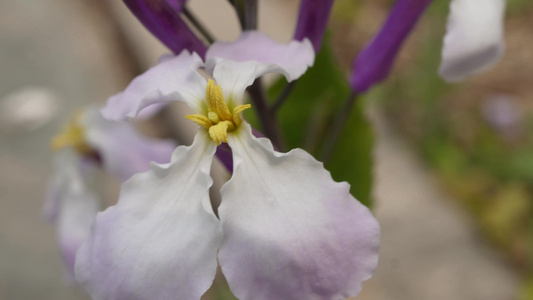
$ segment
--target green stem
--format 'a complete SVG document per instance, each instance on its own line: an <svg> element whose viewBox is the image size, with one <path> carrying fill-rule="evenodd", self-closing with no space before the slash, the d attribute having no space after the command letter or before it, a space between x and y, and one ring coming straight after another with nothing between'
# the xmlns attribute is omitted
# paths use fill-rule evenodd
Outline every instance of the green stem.
<svg viewBox="0 0 533 300"><path fill-rule="evenodd" d="M340 138L343 129L352 111L355 104L359 98L358 94L354 92L351 92L346 100L344 105L338 116L335 119L334 123L331 127L330 132L327 139L325 143L324 150L322 154L321 159L326 165L331 159L336 146Z"/></svg>
<svg viewBox="0 0 533 300"><path fill-rule="evenodd" d="M279 110L294 88L296 84L297 80L296 80L287 84L284 88L271 107L272 112L276 112Z"/></svg>
<svg viewBox="0 0 533 300"><path fill-rule="evenodd" d="M266 94L262 84L261 78L259 78L247 89L251 97L254 107L256 111L263 130L266 137L268 137L272 142L280 151L284 151L284 146L279 125L277 118L276 113L269 109Z"/></svg>
<svg viewBox="0 0 533 300"><path fill-rule="evenodd" d="M243 29L246 30L253 30L257 29L258 13L258 1L256 0L245 0L244 5L244 25Z"/></svg>

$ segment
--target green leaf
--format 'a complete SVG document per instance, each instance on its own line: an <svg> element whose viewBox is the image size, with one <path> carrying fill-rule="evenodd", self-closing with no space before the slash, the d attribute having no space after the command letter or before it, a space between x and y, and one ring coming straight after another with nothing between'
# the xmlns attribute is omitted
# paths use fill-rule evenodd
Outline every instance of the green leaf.
<svg viewBox="0 0 533 300"><path fill-rule="evenodd" d="M350 91L345 75L334 58L326 37L323 48L317 55L314 66L298 81L294 89L278 113L283 135L288 149L297 148L303 148L317 158L329 133L329 128L344 104ZM363 113L364 104L360 102L355 106L343 131L332 158L326 167L336 181L346 181L351 184L351 192L356 198L367 206L371 204L372 167L371 153L373 140L372 130ZM287 84L283 78L273 84L269 90L270 99L275 99ZM249 121L251 116L246 116Z"/></svg>

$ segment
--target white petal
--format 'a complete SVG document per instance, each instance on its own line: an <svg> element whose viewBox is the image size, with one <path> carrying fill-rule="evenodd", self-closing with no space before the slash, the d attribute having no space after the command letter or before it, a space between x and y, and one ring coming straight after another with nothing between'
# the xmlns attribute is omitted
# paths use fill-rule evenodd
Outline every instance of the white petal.
<svg viewBox="0 0 533 300"><path fill-rule="evenodd" d="M103 167L110 173L118 177L124 181L136 173L147 171L151 161L158 163L169 163L172 152L176 148L176 144L169 140L159 140L147 138L138 133L132 124L127 122L119 122L109 121L104 118L96 108L90 107L85 111L82 121L86 131L86 138L89 145L96 149L102 158Z"/></svg>
<svg viewBox="0 0 533 300"><path fill-rule="evenodd" d="M161 59L158 64L134 79L126 89L121 93L112 97L108 101L107 106L101 111L106 118L113 120L123 120L129 117L135 117L150 105L178 100L186 102L193 110L199 111L201 102L205 94L206 80L196 71L203 63L200 57L195 53L191 53L184 51L177 56L171 59L167 58ZM152 109L151 112L145 113L145 116L151 115L157 109Z"/></svg>
<svg viewBox="0 0 533 300"><path fill-rule="evenodd" d="M491 67L500 59L504 52L505 44L503 35L505 4L505 0L452 0L450 7L450 12L447 25L447 31L444 41L441 66L439 71L441 76L446 80L451 82L462 80L468 76L485 71Z"/></svg>
<svg viewBox="0 0 533 300"><path fill-rule="evenodd" d="M213 76L217 84L220 84L226 101L232 100L237 105L243 104L243 95L246 88L252 84L256 78L263 74L260 68L265 65L250 61L246 62L238 62L223 60L218 60L218 61L213 72Z"/></svg>
<svg viewBox="0 0 533 300"><path fill-rule="evenodd" d="M377 265L379 241L379 225L368 209L350 195L348 183L336 183L319 162L303 150L297 149L285 154L274 151L272 145L268 139L254 137L251 133L250 126L246 124L240 133L230 134L228 140L234 154L234 171L232 179L222 188L222 203L218 210L224 232L224 239L219 252L220 264L232 290L239 299L254 299L258 300L277 299L291 300L302 299L310 300L341 299L358 294L363 281L371 277Z"/></svg>
<svg viewBox="0 0 533 300"><path fill-rule="evenodd" d="M91 231L91 236L78 252L76 259L76 277L95 299L198 299L210 286L214 278L217 264L216 255L222 236L220 223L214 214L210 205L208 191L212 183L209 173L211 163L216 147L204 130L201 130L190 147L179 146L173 154L171 163L164 165L152 164L148 172L134 175L130 180L123 184L118 204L97 215Z"/></svg>

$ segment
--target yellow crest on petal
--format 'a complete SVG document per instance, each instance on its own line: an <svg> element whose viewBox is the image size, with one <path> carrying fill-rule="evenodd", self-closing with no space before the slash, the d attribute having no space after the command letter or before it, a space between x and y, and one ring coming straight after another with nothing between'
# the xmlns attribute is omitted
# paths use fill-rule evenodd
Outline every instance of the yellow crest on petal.
<svg viewBox="0 0 533 300"><path fill-rule="evenodd" d="M218 146L222 142L227 142L227 134L239 127L242 122L240 115L243 111L251 107L251 104L239 105L233 108L233 111L230 110L224 98L220 85L216 85L213 80L209 79L206 90L207 115L196 114L194 115L187 115L186 118L193 121L203 127L207 129L211 137Z"/></svg>

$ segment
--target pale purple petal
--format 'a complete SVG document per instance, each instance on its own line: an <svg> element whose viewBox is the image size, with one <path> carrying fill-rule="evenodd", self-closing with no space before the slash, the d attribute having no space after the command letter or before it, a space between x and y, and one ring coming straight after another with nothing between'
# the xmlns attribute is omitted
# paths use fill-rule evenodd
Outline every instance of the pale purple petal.
<svg viewBox="0 0 533 300"><path fill-rule="evenodd" d="M230 181L221 189L222 203L218 210L224 232L224 237L219 253L219 260L224 274L234 294L240 299L266 300L271 299L296 300L342 299L357 295L361 289L363 281L371 277L377 265L380 232L378 223L369 210L350 195L348 183L335 183L327 170L310 155L301 149L295 149L288 153L275 152L269 139L252 137L249 125L245 124L240 132L230 133L228 140L234 154L234 173Z"/></svg>
<svg viewBox="0 0 533 300"><path fill-rule="evenodd" d="M254 76L258 77L266 73L274 72L283 74L289 81L295 80L303 74L314 62L315 54L312 46L309 40L305 39L302 41L292 41L288 44L281 44L274 41L262 33L257 31L245 31L236 41L230 42L215 42L208 50L206 57L206 69L211 71L220 59L241 62L254 62L257 70Z"/></svg>
<svg viewBox="0 0 533 300"><path fill-rule="evenodd" d="M311 41L316 52L319 51L329 18L330 12L334 2L334 0L301 0L296 29L293 39L301 41L307 38Z"/></svg>
<svg viewBox="0 0 533 300"><path fill-rule="evenodd" d="M107 103L106 107L102 109L102 114L107 118L113 120L123 120L128 117L132 118L137 116L142 110L151 105L161 103L167 103L171 101L185 101L194 111L199 111L201 106L200 102L204 98L205 92L206 80L196 71L203 63L200 57L194 53L192 54L187 51L184 51L177 56L171 59L166 58L160 61L157 65L135 78L123 92L110 98Z"/></svg>
<svg viewBox="0 0 533 300"><path fill-rule="evenodd" d="M365 92L372 86L387 78L394 63L396 57L402 45L432 0L398 0L395 4L379 33L375 37L360 53L354 61L350 84L353 90L359 93Z"/></svg>
<svg viewBox="0 0 533 300"><path fill-rule="evenodd" d="M439 71L440 75L447 81L453 82L462 80L468 76L485 71L497 63L503 54L505 46L504 37L504 24L505 0L484 0L481 4L479 0L452 0L450 7L450 12L447 25L447 31L444 41L441 65Z"/></svg>
<svg viewBox="0 0 533 300"><path fill-rule="evenodd" d="M175 53L178 54L185 50L198 53L200 56L204 57L206 51L206 47L202 41L194 34L179 15L186 0L153 0L149 1L143 0L124 0L124 2L130 10L148 30L170 49Z"/></svg>
<svg viewBox="0 0 533 300"><path fill-rule="evenodd" d="M79 249L76 259L76 279L84 286L94 299L165 299L198 300L210 286L214 278L217 264L216 255L222 236L222 232L219 220L215 217L209 201L209 187L213 184L209 174L211 163L216 147L204 130L200 130L191 146L187 147L183 146L178 147L173 154L171 163L164 165L152 164L148 172L137 174L123 184L118 204L98 214L93 225L90 238Z"/></svg>
<svg viewBox="0 0 533 300"><path fill-rule="evenodd" d="M82 120L85 130L87 143L97 150L101 158L104 169L124 181L136 173L147 171L150 162L163 163L169 163L173 151L177 146L172 140L158 140L145 137L138 133L132 123L109 121L103 118L98 110L94 108L88 108L85 113Z"/></svg>

